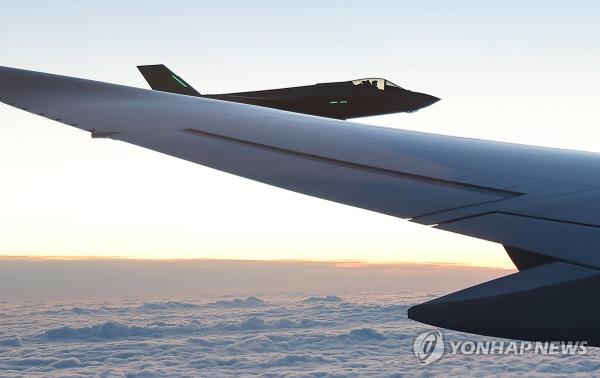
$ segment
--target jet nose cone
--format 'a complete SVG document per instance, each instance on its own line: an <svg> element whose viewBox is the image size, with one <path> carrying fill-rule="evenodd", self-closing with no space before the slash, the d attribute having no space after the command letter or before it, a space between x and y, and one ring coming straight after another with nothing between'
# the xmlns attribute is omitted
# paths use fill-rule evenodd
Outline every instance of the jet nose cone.
<svg viewBox="0 0 600 378"><path fill-rule="evenodd" d="M415 108L413 111L419 110L420 109L431 105L441 100L440 99L440 98L430 95L422 93L414 93L415 97L414 96L415 102Z"/></svg>

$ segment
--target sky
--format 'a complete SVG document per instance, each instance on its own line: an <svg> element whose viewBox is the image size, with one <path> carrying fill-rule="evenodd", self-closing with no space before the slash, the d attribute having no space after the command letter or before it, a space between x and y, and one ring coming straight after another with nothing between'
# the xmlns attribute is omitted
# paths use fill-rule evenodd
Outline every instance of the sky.
<svg viewBox="0 0 600 378"><path fill-rule="evenodd" d="M403 87L441 97L442 101L416 113L364 118L356 122L396 128L599 152L597 103L600 84L599 22L600 3L593 1L434 1L424 2L396 1L208 2L186 1L21 2L3 1L0 23L1 65L61 74L148 88L135 65L164 63L204 94L294 86L367 77L384 77ZM87 133L2 105L0 109L0 256L108 256L146 258L309 260L461 264L492 267L513 267L500 245L417 225L399 219L281 190L112 140L91 138Z"/></svg>

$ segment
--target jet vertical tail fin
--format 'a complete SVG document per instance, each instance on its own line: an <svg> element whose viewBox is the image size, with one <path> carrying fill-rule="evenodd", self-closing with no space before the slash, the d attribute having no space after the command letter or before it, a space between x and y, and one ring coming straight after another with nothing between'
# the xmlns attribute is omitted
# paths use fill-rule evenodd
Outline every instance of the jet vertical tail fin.
<svg viewBox="0 0 600 378"><path fill-rule="evenodd" d="M159 64L157 65L147 65L137 66L137 67L148 83L153 90L191 96L202 96L199 92L185 82L182 78L175 74L163 64Z"/></svg>

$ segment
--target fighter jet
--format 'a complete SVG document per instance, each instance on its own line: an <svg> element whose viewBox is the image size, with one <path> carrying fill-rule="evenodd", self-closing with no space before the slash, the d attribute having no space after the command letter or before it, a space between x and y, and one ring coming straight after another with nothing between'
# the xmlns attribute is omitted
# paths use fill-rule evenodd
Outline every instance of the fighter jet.
<svg viewBox="0 0 600 378"><path fill-rule="evenodd" d="M163 64L157 65L143 65L137 67L153 90L192 96L210 98L225 101L242 103L343 120L353 118L379 115L402 112L413 112L437 102L439 98L427 94L406 90L388 80L380 78L371 78L340 82L322 83L306 86L222 94L201 94L179 76L174 73Z"/></svg>

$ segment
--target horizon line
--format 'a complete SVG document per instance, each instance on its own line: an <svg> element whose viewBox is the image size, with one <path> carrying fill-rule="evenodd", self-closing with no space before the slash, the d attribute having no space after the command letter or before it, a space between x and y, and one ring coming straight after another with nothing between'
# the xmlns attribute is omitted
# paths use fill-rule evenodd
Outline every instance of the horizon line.
<svg viewBox="0 0 600 378"><path fill-rule="evenodd" d="M298 263L326 265L334 265L341 268L352 268L376 266L424 266L431 267L464 268L494 269L507 270L514 270L517 268L511 267L478 265L448 262L441 262L429 261L421 262L394 260L385 261L383 260L340 260L328 259L324 260L306 259L239 259L217 258L206 258L186 257L182 258L127 256L77 255L0 255L0 261L4 260L17 261L101 261L118 261L141 262L164 263L199 262L259 263L274 264L291 264Z"/></svg>

